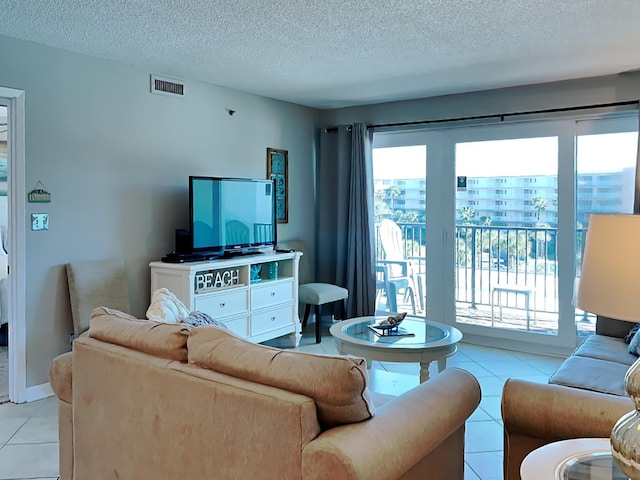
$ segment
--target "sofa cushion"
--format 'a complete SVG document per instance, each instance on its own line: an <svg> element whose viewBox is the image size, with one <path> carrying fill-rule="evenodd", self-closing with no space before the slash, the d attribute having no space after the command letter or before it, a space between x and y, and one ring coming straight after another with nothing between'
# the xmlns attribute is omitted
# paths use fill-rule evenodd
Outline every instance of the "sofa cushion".
<svg viewBox="0 0 640 480"><path fill-rule="evenodd" d="M187 344L188 334L191 326L184 324L172 324L139 319L105 307L98 307L93 310L90 321L89 336L108 343L126 347L163 358L183 362L187 362Z"/></svg>
<svg viewBox="0 0 640 480"><path fill-rule="evenodd" d="M585 339L583 343L575 350L574 355L604 360L623 364L629 366L638 359L628 352L628 345L621 338L598 335L591 335Z"/></svg>
<svg viewBox="0 0 640 480"><path fill-rule="evenodd" d="M191 331L188 341L188 350L189 362L207 368L236 377L306 395L314 400L318 414L318 420L323 428L329 428L339 425L363 421L373 416L374 410L367 387L366 363L364 359L344 356L332 356L289 351L253 343L239 337L229 331L213 327L197 327Z"/></svg>
<svg viewBox="0 0 640 480"><path fill-rule="evenodd" d="M576 355L573 355L563 362L562 364L549 380L550 383L621 396L627 396L624 384L624 377L629 367L624 364L598 359Z"/></svg>

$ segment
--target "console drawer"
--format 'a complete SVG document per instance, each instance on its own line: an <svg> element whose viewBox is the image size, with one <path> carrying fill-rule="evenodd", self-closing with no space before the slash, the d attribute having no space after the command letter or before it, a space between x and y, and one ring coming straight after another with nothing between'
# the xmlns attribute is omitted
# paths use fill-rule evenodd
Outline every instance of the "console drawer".
<svg viewBox="0 0 640 480"><path fill-rule="evenodd" d="M269 283L264 285L251 287L251 308L254 310L273 305L288 302L293 300L293 281L283 281L285 282Z"/></svg>
<svg viewBox="0 0 640 480"><path fill-rule="evenodd" d="M251 322L250 335L255 336L282 327L287 326L292 324L293 314L293 305L288 305L282 307L273 309L259 313L253 314L251 318Z"/></svg>
<svg viewBox="0 0 640 480"><path fill-rule="evenodd" d="M221 321L230 331L244 338L249 337L249 316L247 315L237 317L227 318Z"/></svg>
<svg viewBox="0 0 640 480"><path fill-rule="evenodd" d="M240 288L217 293L200 295L196 296L195 301L195 310L201 311L208 314L215 319L236 315L248 313L247 288Z"/></svg>

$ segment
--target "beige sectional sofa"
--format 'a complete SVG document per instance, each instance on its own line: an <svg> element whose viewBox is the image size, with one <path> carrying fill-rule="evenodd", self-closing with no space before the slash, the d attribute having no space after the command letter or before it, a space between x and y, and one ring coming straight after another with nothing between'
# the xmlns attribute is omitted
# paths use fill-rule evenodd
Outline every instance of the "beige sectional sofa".
<svg viewBox="0 0 640 480"><path fill-rule="evenodd" d="M628 353L628 345L623 339L634 324L599 316L596 327L596 334L587 338L560 367L551 377L548 384L539 384L512 379L505 383L502 399L502 415L504 427L504 480L520 480L520 464L526 455L542 445L565 439L591 437L608 437L615 422L634 407L624 388L624 377L628 367L639 358Z"/></svg>
<svg viewBox="0 0 640 480"><path fill-rule="evenodd" d="M218 479L411 479L424 478L448 480L464 479L464 423L477 407L481 398L477 380L467 372L452 368L408 392L378 405L367 387L367 372L364 360L347 357L306 354L252 344L218 327L192 327L138 320L104 308L94 310L88 334L74 341L73 351L54 359L50 369L50 381L59 401L60 468L61 480Z"/></svg>

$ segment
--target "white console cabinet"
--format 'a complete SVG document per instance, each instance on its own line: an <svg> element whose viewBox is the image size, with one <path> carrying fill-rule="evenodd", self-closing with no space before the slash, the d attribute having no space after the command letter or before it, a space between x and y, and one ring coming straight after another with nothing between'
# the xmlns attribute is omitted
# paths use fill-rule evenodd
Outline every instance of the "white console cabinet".
<svg viewBox="0 0 640 480"><path fill-rule="evenodd" d="M151 292L161 288L167 288L179 298L190 311L201 311L222 322L233 332L254 342L261 342L289 334L293 345L298 346L300 335L300 324L298 314L298 271L301 252L276 253L269 252L255 255L240 256L228 259L187 263L151 262Z"/></svg>

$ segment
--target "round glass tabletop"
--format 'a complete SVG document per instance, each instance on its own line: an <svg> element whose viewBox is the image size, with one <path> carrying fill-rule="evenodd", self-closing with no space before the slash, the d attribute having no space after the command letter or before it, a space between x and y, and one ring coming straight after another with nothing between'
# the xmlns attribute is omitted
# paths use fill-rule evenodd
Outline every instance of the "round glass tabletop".
<svg viewBox="0 0 640 480"><path fill-rule="evenodd" d="M397 331L386 332L373 329L372 326L388 317L376 316L359 322L351 323L347 323L342 330L342 333L350 338L362 341L395 345L399 347L410 348L413 346L425 347L425 344L434 343L447 339L450 334L450 328L446 326L440 326L432 322L426 322L422 320L414 320L409 317L400 323Z"/></svg>
<svg viewBox="0 0 640 480"><path fill-rule="evenodd" d="M628 480L628 478L619 470L615 461L614 461L610 451L599 451L578 455L566 461L559 466L558 474L557 478L564 480L582 480L586 479L593 480Z"/></svg>

